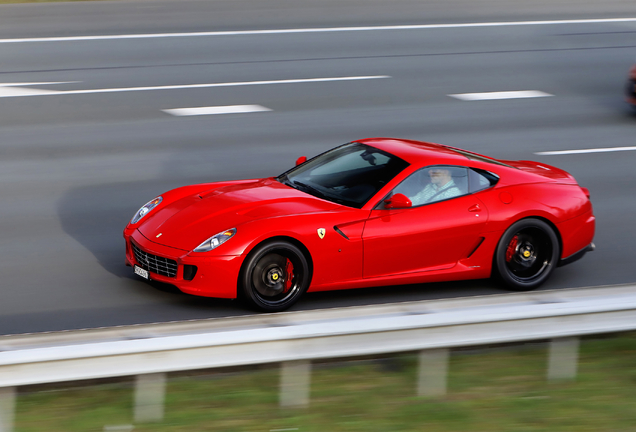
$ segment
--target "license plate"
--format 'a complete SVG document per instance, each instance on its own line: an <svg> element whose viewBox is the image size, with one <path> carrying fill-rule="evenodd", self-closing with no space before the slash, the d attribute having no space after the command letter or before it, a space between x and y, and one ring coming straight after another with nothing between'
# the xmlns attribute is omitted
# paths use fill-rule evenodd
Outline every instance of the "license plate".
<svg viewBox="0 0 636 432"><path fill-rule="evenodd" d="M148 280L149 278L149 272L146 270L136 265L134 267L134 273Z"/></svg>

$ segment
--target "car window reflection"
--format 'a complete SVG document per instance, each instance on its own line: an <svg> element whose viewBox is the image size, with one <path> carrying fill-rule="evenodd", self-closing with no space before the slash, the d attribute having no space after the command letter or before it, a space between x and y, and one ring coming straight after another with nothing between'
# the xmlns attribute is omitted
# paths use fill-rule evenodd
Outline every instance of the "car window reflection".
<svg viewBox="0 0 636 432"><path fill-rule="evenodd" d="M359 143L350 143L320 155L277 177L280 182L317 197L356 208L360 208L384 186L410 164L400 158L378 149Z"/></svg>

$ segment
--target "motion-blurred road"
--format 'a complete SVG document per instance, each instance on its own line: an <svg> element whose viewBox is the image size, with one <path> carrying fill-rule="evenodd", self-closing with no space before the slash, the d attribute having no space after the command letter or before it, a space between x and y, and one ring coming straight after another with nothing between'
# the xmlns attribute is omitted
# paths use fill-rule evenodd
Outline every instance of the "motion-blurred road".
<svg viewBox="0 0 636 432"><path fill-rule="evenodd" d="M446 24L636 18L636 3L616 0L598 3L581 0L509 2L375 0L301 1L239 0L130 1L0 5L0 334L34 332L250 314L234 301L197 298L139 280L124 263L123 227L142 204L168 189L192 183L276 175L290 167L299 155L313 156L333 146L364 137L389 136L439 142L506 159L534 159L566 169L590 189L597 219L596 251L575 264L557 269L542 290L635 282L636 151L537 155L542 152L635 146L636 117L624 103L622 93L627 71L636 57L636 21L564 22L471 26L420 26ZM465 282L381 288L307 295L293 310L501 293L490 281ZM530 90L544 92L546 97L464 101L450 94ZM260 106L262 111L218 115L176 116L173 108Z"/></svg>

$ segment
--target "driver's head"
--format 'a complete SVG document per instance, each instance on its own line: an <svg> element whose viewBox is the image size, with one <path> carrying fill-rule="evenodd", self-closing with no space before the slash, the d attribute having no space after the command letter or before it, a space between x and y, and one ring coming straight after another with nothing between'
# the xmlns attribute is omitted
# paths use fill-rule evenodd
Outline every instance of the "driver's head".
<svg viewBox="0 0 636 432"><path fill-rule="evenodd" d="M429 175L432 183L439 187L443 186L451 180L452 178L448 169L440 168L433 168L429 170Z"/></svg>

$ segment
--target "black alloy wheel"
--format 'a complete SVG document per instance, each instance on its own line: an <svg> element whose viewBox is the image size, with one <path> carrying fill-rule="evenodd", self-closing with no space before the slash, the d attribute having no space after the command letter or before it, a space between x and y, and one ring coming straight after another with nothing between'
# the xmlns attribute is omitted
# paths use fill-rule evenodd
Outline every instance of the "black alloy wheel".
<svg viewBox="0 0 636 432"><path fill-rule="evenodd" d="M301 250L293 244L285 241L274 241L264 243L256 247L248 256L242 267L239 283L241 297L252 307L262 311L273 312L283 311L293 305L309 287L310 279L310 270L307 260Z"/></svg>
<svg viewBox="0 0 636 432"><path fill-rule="evenodd" d="M523 291L535 289L547 279L557 264L560 252L558 239L552 227L542 220L531 218L518 221L508 228L500 240L495 253L494 263L498 277L508 289L516 291Z"/></svg>

